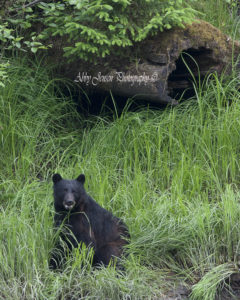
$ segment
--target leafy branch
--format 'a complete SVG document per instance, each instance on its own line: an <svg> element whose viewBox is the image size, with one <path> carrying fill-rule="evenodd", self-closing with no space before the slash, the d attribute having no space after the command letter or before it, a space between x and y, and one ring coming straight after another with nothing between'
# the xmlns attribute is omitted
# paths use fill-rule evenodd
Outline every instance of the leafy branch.
<svg viewBox="0 0 240 300"><path fill-rule="evenodd" d="M151 35L153 35L160 31L192 22L194 17L194 11L189 4L183 4L182 0L171 1L163 0L76 0L42 1L38 0L26 2L22 6L22 2L18 0L14 6L7 9L6 17L1 16L0 39L6 49L16 48L21 49L30 48L32 52L36 52L40 49L45 49L49 47L49 41L51 37L60 36L64 38L67 46L64 48L65 56L71 59L79 58L85 60L95 60L96 57L104 57L112 53L123 52L123 48L131 46L135 42L139 42ZM17 16L11 17L17 12Z"/></svg>

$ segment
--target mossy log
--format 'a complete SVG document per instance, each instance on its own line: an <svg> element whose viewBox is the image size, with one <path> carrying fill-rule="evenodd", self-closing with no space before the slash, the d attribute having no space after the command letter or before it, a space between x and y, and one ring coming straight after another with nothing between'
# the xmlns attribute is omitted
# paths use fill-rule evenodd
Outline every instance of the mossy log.
<svg viewBox="0 0 240 300"><path fill-rule="evenodd" d="M132 97L160 103L166 103L177 104L177 100L184 90L187 90L186 94L191 95L193 76L203 78L208 74L214 72L221 74L224 70L228 73L231 72L231 65L233 58L236 60L240 51L240 43L232 40L218 29L206 22L200 20L183 28L177 28L162 32L155 36L150 38L127 49L124 56L112 55L104 59L99 59L96 65L77 61L73 63L64 65L63 73L80 84L83 89L99 92L102 91L111 91L113 95L122 96L127 98Z"/></svg>

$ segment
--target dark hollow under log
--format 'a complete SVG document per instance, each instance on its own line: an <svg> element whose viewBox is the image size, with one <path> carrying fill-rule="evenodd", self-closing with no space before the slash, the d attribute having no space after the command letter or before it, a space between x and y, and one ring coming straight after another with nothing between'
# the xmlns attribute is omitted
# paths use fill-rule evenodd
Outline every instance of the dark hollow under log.
<svg viewBox="0 0 240 300"><path fill-rule="evenodd" d="M227 73L231 72L231 68L232 56L236 60L240 52L240 44L232 40L215 27L208 23L203 21L198 21L183 28L177 28L162 32L155 36L150 38L127 49L124 56L110 56L104 59L99 59L96 65L79 61L70 64L66 62L62 65L61 72L72 79L87 91L95 92L110 91L115 95L130 98L147 100L152 102L177 104L177 100L187 88L186 95L192 96L192 76L203 78L207 75L214 72L221 74L224 69ZM53 48L53 54L56 58L56 49Z"/></svg>

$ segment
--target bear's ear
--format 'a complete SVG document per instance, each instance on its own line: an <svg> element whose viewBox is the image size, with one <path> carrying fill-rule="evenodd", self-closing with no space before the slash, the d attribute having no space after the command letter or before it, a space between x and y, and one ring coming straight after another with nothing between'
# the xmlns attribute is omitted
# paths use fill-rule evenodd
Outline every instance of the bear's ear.
<svg viewBox="0 0 240 300"><path fill-rule="evenodd" d="M83 184L85 183L85 175L84 174L80 174L77 178L76 180Z"/></svg>
<svg viewBox="0 0 240 300"><path fill-rule="evenodd" d="M53 183L55 184L61 180L62 180L62 179L61 175L57 173L58 174L54 174L52 177Z"/></svg>

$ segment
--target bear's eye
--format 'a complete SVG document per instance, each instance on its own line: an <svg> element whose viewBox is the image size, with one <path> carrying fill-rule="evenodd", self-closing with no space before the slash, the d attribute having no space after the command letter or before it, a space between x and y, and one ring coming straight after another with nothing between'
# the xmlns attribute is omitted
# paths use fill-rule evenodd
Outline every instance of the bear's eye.
<svg viewBox="0 0 240 300"><path fill-rule="evenodd" d="M76 193L76 191L74 190L72 190L72 193Z"/></svg>
<svg viewBox="0 0 240 300"><path fill-rule="evenodd" d="M64 192L67 192L69 190L66 188L64 188Z"/></svg>

